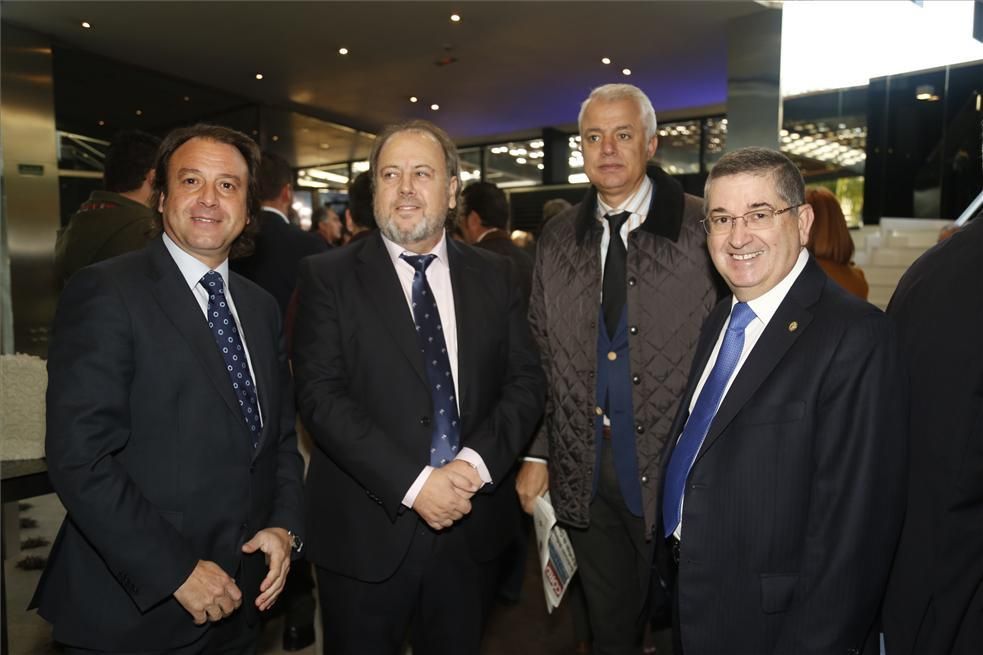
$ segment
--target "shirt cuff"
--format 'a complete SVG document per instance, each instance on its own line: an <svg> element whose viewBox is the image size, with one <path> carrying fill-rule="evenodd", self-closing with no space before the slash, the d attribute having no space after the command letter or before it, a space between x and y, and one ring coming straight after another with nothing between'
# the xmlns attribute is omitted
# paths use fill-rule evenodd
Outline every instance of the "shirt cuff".
<svg viewBox="0 0 983 655"><path fill-rule="evenodd" d="M429 465L424 467L404 496L402 504L408 508L412 508L416 498L419 493L435 468Z"/></svg>
<svg viewBox="0 0 983 655"><path fill-rule="evenodd" d="M525 462L534 462L544 464L548 464L548 459L532 456L525 456L520 459Z"/></svg>
<svg viewBox="0 0 983 655"><path fill-rule="evenodd" d="M491 475L479 453L468 447L464 447L455 458L463 460L476 469L483 483L488 484L492 483Z"/></svg>

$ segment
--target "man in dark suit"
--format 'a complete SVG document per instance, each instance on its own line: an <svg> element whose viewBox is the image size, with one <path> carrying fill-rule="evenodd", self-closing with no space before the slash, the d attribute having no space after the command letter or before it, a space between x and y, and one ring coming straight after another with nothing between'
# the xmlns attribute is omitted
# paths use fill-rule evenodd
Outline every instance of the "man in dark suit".
<svg viewBox="0 0 983 655"><path fill-rule="evenodd" d="M253 179L260 153L248 136L222 127L199 125L174 131L163 142L156 166L155 194L164 232L144 249L82 269L71 278L62 295L54 323L48 366L46 453L51 481L68 512L31 605L54 624L54 638L74 653L254 653L258 612L268 610L279 596L302 526L302 462L296 447L293 406L276 302L260 288L227 270L229 253L241 247L243 230L259 208Z"/></svg>
<svg viewBox="0 0 983 655"><path fill-rule="evenodd" d="M262 208L258 218L258 233L255 238L254 251L248 256L236 259L232 264L233 270L255 282L275 297L281 309L281 315L285 316L296 285L299 263L303 257L324 252L331 247L318 234L305 231L290 223L288 216L293 200L293 171L284 159L272 153L264 152L258 174L258 185Z"/></svg>
<svg viewBox="0 0 983 655"><path fill-rule="evenodd" d="M349 186L348 191L349 202L345 212L345 228L351 235L349 243L369 237L377 227L373 212L372 183L370 172L366 171L356 176Z"/></svg>
<svg viewBox="0 0 983 655"><path fill-rule="evenodd" d="M524 297L528 300L531 290L533 266L533 257L512 242L509 231L509 204L504 192L492 183L484 182L473 182L462 191L462 202L458 221L463 235L467 243L499 254L509 258L515 267L523 289Z"/></svg>
<svg viewBox="0 0 983 655"><path fill-rule="evenodd" d="M324 240L289 223L287 216L293 200L293 173L287 161L273 153L263 152L257 176L257 185L262 202L254 248L250 255L231 261L231 268L257 284L276 298L282 313L288 341L292 324L290 313L300 258L328 250ZM313 576L308 563L299 557L289 574L280 609L284 614L283 649L292 652L308 646L315 641L314 620L315 608Z"/></svg>
<svg viewBox="0 0 983 655"><path fill-rule="evenodd" d="M896 322L908 372L910 453L907 514L884 605L884 628L887 650L892 655L918 655L925 653L968 655L983 652L983 436L983 360L979 332L983 317L983 218L978 218L919 258L901 280L887 311Z"/></svg>
<svg viewBox="0 0 983 655"><path fill-rule="evenodd" d="M544 379L524 316L524 306L507 259L456 243L445 236L444 223L458 202L458 155L447 135L430 122L416 121L388 129L376 140L370 160L378 234L302 263L294 361L302 419L315 441L307 485L310 558L317 567L326 650L334 655L397 654L408 637L415 653L461 655L478 653L483 619L495 588L496 560L517 531L519 516L513 487L515 462L542 411Z"/></svg>
<svg viewBox="0 0 983 655"><path fill-rule="evenodd" d="M903 512L905 446L904 391L895 335L888 319L874 307L853 297L827 278L805 248L813 218L799 170L782 153L762 148L743 148L720 158L707 179L705 195L707 242L712 260L734 295L716 306L703 327L686 391L675 423L663 490L661 527L676 580L676 621L684 655L707 653L877 653L875 624Z"/></svg>

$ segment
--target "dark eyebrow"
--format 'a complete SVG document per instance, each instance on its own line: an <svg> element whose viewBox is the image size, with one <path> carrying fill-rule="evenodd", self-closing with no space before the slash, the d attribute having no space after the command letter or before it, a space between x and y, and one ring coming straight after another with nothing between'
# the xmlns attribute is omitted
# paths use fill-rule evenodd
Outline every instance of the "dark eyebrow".
<svg viewBox="0 0 983 655"><path fill-rule="evenodd" d="M189 174L195 174L204 177L204 175L200 169L190 168L185 167L178 170L178 177ZM230 173L221 173L216 177L219 179L231 179L238 183L241 183L241 178L237 175Z"/></svg>

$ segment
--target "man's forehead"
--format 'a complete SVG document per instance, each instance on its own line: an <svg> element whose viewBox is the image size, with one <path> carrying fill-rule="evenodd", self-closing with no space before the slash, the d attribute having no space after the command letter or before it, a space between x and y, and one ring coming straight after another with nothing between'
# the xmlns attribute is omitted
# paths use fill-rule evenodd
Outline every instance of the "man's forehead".
<svg viewBox="0 0 983 655"><path fill-rule="evenodd" d="M183 143L176 149L171 157L169 164L171 168L179 165L182 169L191 168L212 163L217 159L229 159L235 168L243 168L248 170L248 164L242 153L234 145L203 137L193 137ZM229 171L230 174L237 174L243 172L240 170Z"/></svg>
<svg viewBox="0 0 983 655"><path fill-rule="evenodd" d="M764 204L773 204L779 197L778 191L773 173L740 173L716 178L711 180L707 194L709 203L712 207L716 201L744 202L748 207L758 206Z"/></svg>
<svg viewBox="0 0 983 655"><path fill-rule="evenodd" d="M420 130L404 130L391 135L380 151L378 159L378 168L400 165L405 162L393 159L399 150L398 156L401 160L406 157L410 166L430 166L444 172L446 168L443 147L436 137L428 132ZM408 154L407 149L412 149Z"/></svg>

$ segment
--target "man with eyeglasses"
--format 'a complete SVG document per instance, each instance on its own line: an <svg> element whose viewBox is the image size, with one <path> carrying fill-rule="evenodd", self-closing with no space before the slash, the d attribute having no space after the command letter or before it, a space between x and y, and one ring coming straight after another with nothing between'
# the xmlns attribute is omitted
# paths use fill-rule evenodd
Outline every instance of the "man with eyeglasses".
<svg viewBox="0 0 983 655"><path fill-rule="evenodd" d="M666 547L660 550L660 566L675 580L674 599L677 651L684 653L876 653L877 615L903 513L905 470L905 397L894 329L882 312L847 293L829 279L805 249L813 219L800 172L784 154L763 148L744 148L725 155L713 168L706 183L704 224L710 256L734 295L719 303L705 323L666 459L660 530Z"/></svg>

